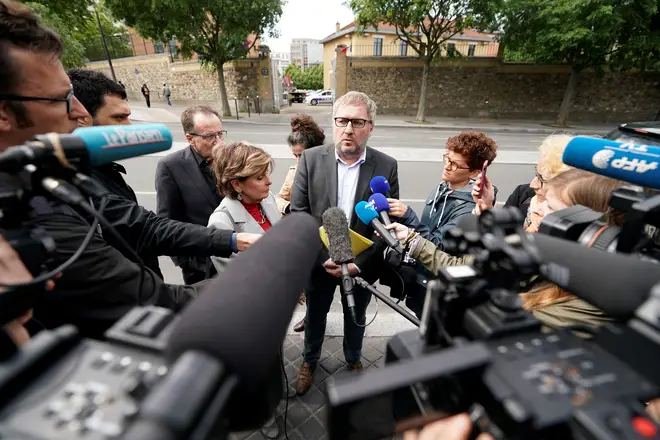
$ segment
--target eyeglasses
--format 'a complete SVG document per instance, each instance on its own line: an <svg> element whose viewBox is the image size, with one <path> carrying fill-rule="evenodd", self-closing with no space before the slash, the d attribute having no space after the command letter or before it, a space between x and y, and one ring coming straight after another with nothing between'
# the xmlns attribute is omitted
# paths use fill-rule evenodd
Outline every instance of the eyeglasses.
<svg viewBox="0 0 660 440"><path fill-rule="evenodd" d="M347 127L350 122L351 126L358 129L365 127L366 123L372 123L372 121L363 119L355 118L357 119L345 118L338 117L334 119L336 127Z"/></svg>
<svg viewBox="0 0 660 440"><path fill-rule="evenodd" d="M450 171L454 171L460 169L470 170L470 168L466 166L460 166L449 158L448 154L444 154L443 157L443 161L446 168Z"/></svg>
<svg viewBox="0 0 660 440"><path fill-rule="evenodd" d="M211 133L199 134L193 132L189 133L188 134L192 136L202 137L201 138L207 141L211 141L216 139L217 138L222 139L220 140L224 139L227 134L227 130L222 130L220 131Z"/></svg>
<svg viewBox="0 0 660 440"><path fill-rule="evenodd" d="M537 166L535 166L535 175L540 184L539 189L543 187L544 183L546 183L547 182L539 172Z"/></svg>
<svg viewBox="0 0 660 440"><path fill-rule="evenodd" d="M72 88L64 98L37 97L8 94L0 94L0 100L11 101L19 101L23 102L30 101L38 101L61 102L65 102L67 107L67 113L70 114L72 110L72 106L74 95Z"/></svg>

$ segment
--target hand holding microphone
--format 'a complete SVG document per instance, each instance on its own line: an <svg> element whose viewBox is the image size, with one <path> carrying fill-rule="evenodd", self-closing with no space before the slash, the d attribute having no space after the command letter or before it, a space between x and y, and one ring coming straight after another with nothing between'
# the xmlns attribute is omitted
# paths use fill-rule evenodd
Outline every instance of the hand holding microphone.
<svg viewBox="0 0 660 440"><path fill-rule="evenodd" d="M399 242L389 232L378 218L379 215L374 206L364 201L360 201L355 207L355 211L358 217L364 224L371 225L374 229L386 243L390 247L400 254L403 254L403 250Z"/></svg>
<svg viewBox="0 0 660 440"><path fill-rule="evenodd" d="M324 267L328 273L337 277L341 277L341 293L346 298L346 302L352 316L353 320L357 323L353 293L355 282L352 277L357 274L357 267L353 263L354 257L351 245L347 216L342 209L337 207L332 207L323 212L323 225L325 229L328 240L328 248L330 259L324 263Z"/></svg>

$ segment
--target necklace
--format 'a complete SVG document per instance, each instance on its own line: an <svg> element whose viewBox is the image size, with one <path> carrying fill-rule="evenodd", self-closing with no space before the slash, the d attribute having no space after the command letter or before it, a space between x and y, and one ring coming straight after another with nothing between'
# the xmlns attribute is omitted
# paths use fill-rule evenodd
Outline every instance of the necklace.
<svg viewBox="0 0 660 440"><path fill-rule="evenodd" d="M261 217L261 220L257 222L259 223L257 224L261 224L260 225L265 223L266 221L266 217L264 212L260 204L258 206Z"/></svg>

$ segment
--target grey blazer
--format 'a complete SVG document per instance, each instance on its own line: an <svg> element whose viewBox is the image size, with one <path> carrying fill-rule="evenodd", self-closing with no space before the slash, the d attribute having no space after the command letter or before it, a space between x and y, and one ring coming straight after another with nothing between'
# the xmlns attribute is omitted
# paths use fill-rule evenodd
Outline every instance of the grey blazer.
<svg viewBox="0 0 660 440"><path fill-rule="evenodd" d="M249 214L240 201L225 197L220 204L211 215L208 222L208 227L227 230L231 230L237 233L245 232L248 233L263 234L264 231L257 221ZM281 219L281 215L278 209L275 199L271 192L268 197L261 202L261 207L269 222L273 225ZM210 257L217 271L222 272L230 260L230 258Z"/></svg>

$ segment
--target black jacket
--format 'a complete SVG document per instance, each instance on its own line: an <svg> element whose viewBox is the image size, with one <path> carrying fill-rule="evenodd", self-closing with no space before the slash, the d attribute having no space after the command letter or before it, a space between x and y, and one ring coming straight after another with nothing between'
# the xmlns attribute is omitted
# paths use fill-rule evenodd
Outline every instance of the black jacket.
<svg viewBox="0 0 660 440"><path fill-rule="evenodd" d="M305 151L300 160L291 194L291 212L306 212L314 216L321 226L323 213L329 208L337 206L337 163L334 144L313 147ZM354 204L369 198L371 194L369 185L372 178L376 176L383 176L390 182L390 192L386 197L399 198L398 168L396 160L378 150L367 148L365 161L360 167L359 176L355 193ZM374 245L355 258L355 263L363 273L362 277L370 281L374 281L379 278L385 246L382 240L375 237L375 233L372 227L363 223L353 213L349 227L357 233L373 241ZM319 263L324 262L330 256L324 246L319 257ZM319 265L316 270L323 270Z"/></svg>
<svg viewBox="0 0 660 440"><path fill-rule="evenodd" d="M158 256L193 256L206 257L213 256L228 257L232 254L231 243L232 231L217 230L161 217L137 204L137 199L131 187L126 184L120 173L126 172L121 165L115 163L93 169L91 175L109 191L103 214L126 242L134 248L147 267L163 278L158 263ZM121 251L124 251L109 234L105 233L104 237L108 243ZM101 200L94 202L98 209Z"/></svg>
<svg viewBox="0 0 660 440"><path fill-rule="evenodd" d="M178 311L191 299L197 296L200 289L206 282L190 286L171 285L166 283L150 269L141 267L123 256L117 249L107 243L97 230L93 235L89 245L73 263L62 272L62 276L56 281L54 290L39 296L34 307L34 318L48 329L67 324L75 325L85 337L101 338L107 329L139 303L157 305ZM56 251L49 265L50 269L57 267L69 259L81 246L91 225L69 206L46 201L43 197L36 197L31 201L36 213L29 225L44 227L56 244ZM142 284L140 274L143 269L144 275Z"/></svg>
<svg viewBox="0 0 660 440"><path fill-rule="evenodd" d="M524 217L526 217L530 206L531 200L535 195L535 191L531 188L529 184L523 184L517 186L511 194L505 203L505 206L510 207L515 207L519 209Z"/></svg>
<svg viewBox="0 0 660 440"><path fill-rule="evenodd" d="M161 159L157 165L155 181L157 196L157 212L159 216L175 220L206 226L210 216L222 201L222 197L217 193L212 173L207 162L190 147L176 151ZM210 262L207 258L185 258L181 255L172 258L175 264L185 270L193 270L206 271Z"/></svg>

